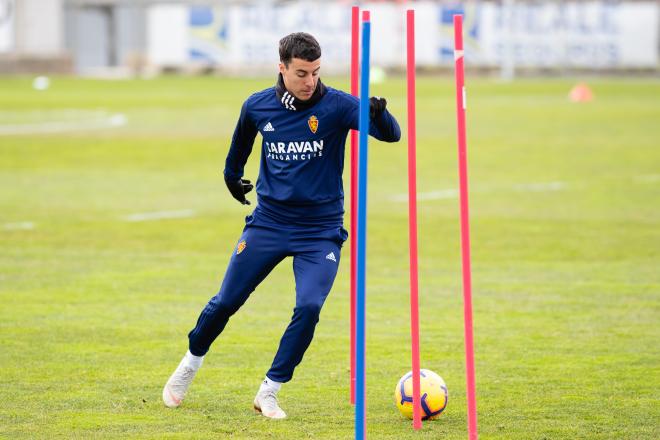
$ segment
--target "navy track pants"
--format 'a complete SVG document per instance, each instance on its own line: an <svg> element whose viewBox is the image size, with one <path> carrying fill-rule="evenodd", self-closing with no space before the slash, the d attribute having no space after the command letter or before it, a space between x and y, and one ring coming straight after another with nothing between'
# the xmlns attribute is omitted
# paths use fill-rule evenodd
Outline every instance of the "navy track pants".
<svg viewBox="0 0 660 440"><path fill-rule="evenodd" d="M201 356L206 354L210 346L223 330L231 316L238 311L258 285L263 281L276 265L288 256L292 256L295 280L296 302L291 321L284 333L270 370L265 374L272 380L285 383L291 379L295 368L301 361L312 340L321 309L334 281L340 259L341 246L347 235L342 227L327 229L302 228L259 224L251 224L248 216L248 222L231 258L219 292L208 302L198 319L196 327L189 333L189 350L193 355Z"/></svg>

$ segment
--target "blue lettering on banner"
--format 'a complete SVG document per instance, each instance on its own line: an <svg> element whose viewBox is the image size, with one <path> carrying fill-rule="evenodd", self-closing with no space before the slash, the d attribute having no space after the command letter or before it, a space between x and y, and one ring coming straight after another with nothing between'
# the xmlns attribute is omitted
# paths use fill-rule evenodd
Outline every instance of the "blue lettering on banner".
<svg viewBox="0 0 660 440"><path fill-rule="evenodd" d="M621 31L619 24L622 8L622 3L614 1L574 2L498 4L488 4L489 10L494 13L491 39L488 45L481 48L486 62L498 64L509 58L517 66L551 67L563 66L616 67L623 61L618 37ZM440 59L447 63L453 56L453 42L448 40L440 50ZM468 39L466 43L466 52L470 50L471 45L479 50L481 42ZM474 58L478 64L480 53L474 53Z"/></svg>
<svg viewBox="0 0 660 440"><path fill-rule="evenodd" d="M211 7L205 6L191 6L189 12L189 23L191 27L205 27L211 25L213 22L213 11Z"/></svg>
<svg viewBox="0 0 660 440"><path fill-rule="evenodd" d="M617 4L608 3L566 3L561 2L554 4L550 3L538 4L531 3L527 4L519 4L507 7L502 5L497 5L495 24L497 29L502 32L513 32L528 35L535 35L544 36L552 33L567 32L575 33L583 36L596 35L612 35L618 33L618 28L614 19L614 15L617 9Z"/></svg>
<svg viewBox="0 0 660 440"><path fill-rule="evenodd" d="M477 4L471 2L466 5L442 5L438 6L438 23L441 29L443 29L441 41L437 49L437 53L439 58L440 63L446 64L453 63L454 59L453 20L453 16L459 14L464 16L464 26L467 38L464 48L467 54L469 54L469 47L473 44L480 38L481 30L481 5L479 1Z"/></svg>
<svg viewBox="0 0 660 440"><path fill-rule="evenodd" d="M208 65L213 65L226 64L228 59L227 53L229 21L228 19L227 8L203 6L191 6L188 11L189 33L189 42L188 53L190 60L201 61Z"/></svg>

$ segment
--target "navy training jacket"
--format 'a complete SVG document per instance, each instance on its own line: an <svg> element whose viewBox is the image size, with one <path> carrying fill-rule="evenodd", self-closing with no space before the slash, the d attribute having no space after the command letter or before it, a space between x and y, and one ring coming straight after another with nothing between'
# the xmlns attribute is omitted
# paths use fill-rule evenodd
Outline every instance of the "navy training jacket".
<svg viewBox="0 0 660 440"><path fill-rule="evenodd" d="M350 129L358 129L359 115L359 101L357 97L326 86L326 92L316 104L304 110L290 110L277 98L275 86L252 95L244 102L225 163L224 176L229 179L243 178L244 167L251 152L257 132L261 133L263 139L261 151L260 171L256 185L258 200L257 210L261 209L271 217L282 222L305 220L311 224L341 224L343 216L343 171L346 139ZM400 139L400 128L395 118L386 110L370 121L370 135L382 141L395 142Z"/></svg>

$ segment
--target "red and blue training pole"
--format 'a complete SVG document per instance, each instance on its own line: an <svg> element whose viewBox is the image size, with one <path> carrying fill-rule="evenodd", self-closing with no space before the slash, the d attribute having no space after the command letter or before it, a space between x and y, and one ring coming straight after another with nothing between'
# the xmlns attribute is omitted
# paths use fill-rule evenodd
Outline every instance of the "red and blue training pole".
<svg viewBox="0 0 660 440"><path fill-rule="evenodd" d="M420 359L419 326L418 277L418 253L416 187L416 114L415 91L415 49L414 26L414 10L407 10L407 95L408 125L408 178L409 220L410 300L411 332L412 373L413 387L413 427L416 431L422 428L420 391Z"/></svg>
<svg viewBox="0 0 660 440"><path fill-rule="evenodd" d="M351 196L350 215L350 307L350 400L351 404L355 404L355 361L356 301L356 263L357 195L358 139L358 132L355 130L351 130L350 137L350 160L351 171L350 192ZM359 6L352 6L351 33L351 76L350 91L353 96L358 96L359 57Z"/></svg>
<svg viewBox="0 0 660 440"><path fill-rule="evenodd" d="M369 81L370 47L370 18L369 11L363 11L362 18L362 50L359 111L359 142L358 165L357 255L356 298L356 393L355 416L355 440L362 440L366 438L366 229L367 207L367 168L369 124Z"/></svg>
<svg viewBox="0 0 660 440"><path fill-rule="evenodd" d="M477 424L475 374L472 308L471 269L469 228L468 182L467 171L466 123L465 119L466 105L466 96L464 78L463 20L462 15L454 15L453 20L454 25L455 47L454 55L455 61L456 95L458 138L459 178L460 184L461 232L462 265L463 275L464 314L467 395L468 405L468 439L473 440L478 439Z"/></svg>

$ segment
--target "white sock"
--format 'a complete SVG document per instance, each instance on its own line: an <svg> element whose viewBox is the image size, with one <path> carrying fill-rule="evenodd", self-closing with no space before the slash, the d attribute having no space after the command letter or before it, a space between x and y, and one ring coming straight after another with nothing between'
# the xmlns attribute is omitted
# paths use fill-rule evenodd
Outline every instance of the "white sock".
<svg viewBox="0 0 660 440"><path fill-rule="evenodd" d="M186 356L185 354L184 359L187 365L191 368L195 370L198 370L201 366L203 362L204 358L204 356L197 356L193 355L190 351L187 351Z"/></svg>
<svg viewBox="0 0 660 440"><path fill-rule="evenodd" d="M283 383L274 381L266 377L262 383L260 387L259 392L265 391L267 390L276 393L280 390L282 384Z"/></svg>

